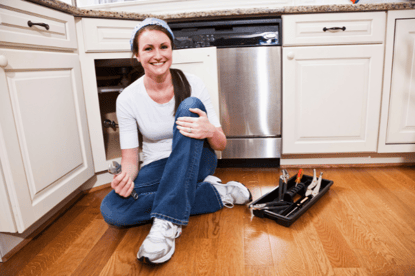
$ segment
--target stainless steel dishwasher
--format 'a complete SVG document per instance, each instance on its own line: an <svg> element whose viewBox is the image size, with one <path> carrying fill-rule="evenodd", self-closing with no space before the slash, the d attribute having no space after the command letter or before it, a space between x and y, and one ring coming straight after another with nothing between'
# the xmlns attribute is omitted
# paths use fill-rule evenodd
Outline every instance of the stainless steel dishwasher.
<svg viewBox="0 0 415 276"><path fill-rule="evenodd" d="M259 159L280 158L281 154L281 31L281 18L264 18L260 19L248 19L209 21L186 23L169 23L176 37L175 44L178 49L217 46L217 55L220 89L220 114L222 127L227 137L227 146L222 155L222 159Z"/></svg>

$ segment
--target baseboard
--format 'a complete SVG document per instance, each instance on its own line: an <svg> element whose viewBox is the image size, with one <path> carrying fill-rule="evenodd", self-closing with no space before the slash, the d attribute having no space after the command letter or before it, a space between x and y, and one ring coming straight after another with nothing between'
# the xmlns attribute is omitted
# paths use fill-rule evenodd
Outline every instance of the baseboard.
<svg viewBox="0 0 415 276"><path fill-rule="evenodd" d="M100 190L111 187L111 183L107 183L109 184L106 184L99 186L88 189L83 191L84 194L87 194L99 191Z"/></svg>
<svg viewBox="0 0 415 276"><path fill-rule="evenodd" d="M370 164L314 164L292 165L281 165L280 168L286 168L284 169L293 168L366 168L387 167L410 167L415 166L415 163L372 163Z"/></svg>

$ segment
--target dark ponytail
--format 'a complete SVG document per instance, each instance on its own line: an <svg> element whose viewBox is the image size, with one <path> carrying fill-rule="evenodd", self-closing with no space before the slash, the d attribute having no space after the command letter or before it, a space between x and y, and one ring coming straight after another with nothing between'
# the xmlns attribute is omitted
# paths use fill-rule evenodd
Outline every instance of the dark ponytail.
<svg viewBox="0 0 415 276"><path fill-rule="evenodd" d="M177 110L181 102L185 99L191 96L191 87L186 77L182 71L178 69L176 69L170 68L170 69L174 91L175 103L174 112L173 116L175 116Z"/></svg>

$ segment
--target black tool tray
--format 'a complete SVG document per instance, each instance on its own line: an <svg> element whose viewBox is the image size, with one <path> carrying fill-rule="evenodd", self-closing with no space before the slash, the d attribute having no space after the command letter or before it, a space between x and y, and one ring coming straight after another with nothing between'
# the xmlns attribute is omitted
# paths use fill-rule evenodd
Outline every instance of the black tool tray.
<svg viewBox="0 0 415 276"><path fill-rule="evenodd" d="M272 210L253 210L253 214L258 217L263 218L268 218L274 220L279 224L288 227L293 223L303 214L325 194L330 188L333 184L333 181L322 179L320 190L316 196L305 202L303 206L290 214L291 215L287 216L295 207L295 203L286 210L282 212L275 212ZM280 185L278 187L253 202L249 204L249 206L259 204L277 201L279 192ZM300 202L301 200L305 198L305 193L308 186L311 182L314 176L304 175L303 176L300 182L305 184L305 187L298 192L298 195L302 198L296 199L294 203ZM295 182L296 176L293 176L288 180L287 185L287 191L294 187L296 183Z"/></svg>

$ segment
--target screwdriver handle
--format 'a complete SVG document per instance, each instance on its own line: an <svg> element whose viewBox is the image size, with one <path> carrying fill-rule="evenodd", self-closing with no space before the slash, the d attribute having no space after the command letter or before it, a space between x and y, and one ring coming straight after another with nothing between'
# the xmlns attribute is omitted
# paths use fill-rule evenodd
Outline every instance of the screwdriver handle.
<svg viewBox="0 0 415 276"><path fill-rule="evenodd" d="M303 176L303 169L300 169L297 175L296 181L295 179L296 185L297 185L301 183L301 180Z"/></svg>

